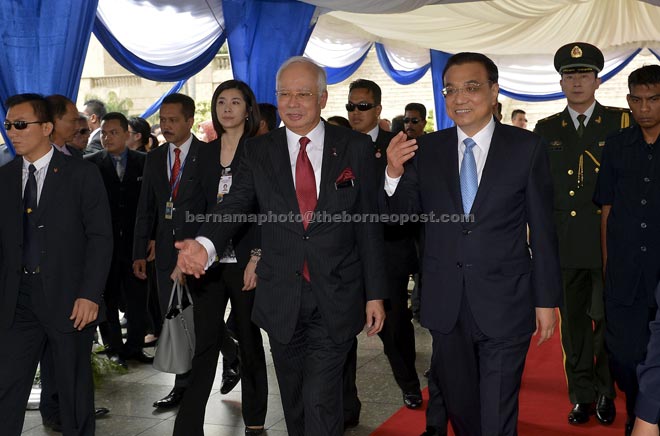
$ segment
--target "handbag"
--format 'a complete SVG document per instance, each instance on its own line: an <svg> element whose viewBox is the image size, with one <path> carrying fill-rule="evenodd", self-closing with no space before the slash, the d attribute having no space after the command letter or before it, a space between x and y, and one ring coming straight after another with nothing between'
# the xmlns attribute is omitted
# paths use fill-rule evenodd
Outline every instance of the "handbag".
<svg viewBox="0 0 660 436"><path fill-rule="evenodd" d="M153 367L162 372L178 374L182 374L191 370L195 347L195 338L193 312L193 302L187 284L181 284L178 280L174 282L168 306L168 310L164 320L154 358ZM183 296L187 296L188 304L184 305ZM174 302L175 293L178 299Z"/></svg>

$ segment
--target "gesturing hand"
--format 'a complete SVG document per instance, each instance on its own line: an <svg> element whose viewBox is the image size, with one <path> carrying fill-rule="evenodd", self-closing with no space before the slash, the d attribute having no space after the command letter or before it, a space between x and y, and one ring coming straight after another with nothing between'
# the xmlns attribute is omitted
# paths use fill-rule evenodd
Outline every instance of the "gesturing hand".
<svg viewBox="0 0 660 436"><path fill-rule="evenodd" d="M391 140L387 149L387 174L389 177L396 178L400 177L404 171L403 165L414 156L418 146L415 139L407 140L407 136L404 132L400 132Z"/></svg>
<svg viewBox="0 0 660 436"><path fill-rule="evenodd" d="M205 248L198 242L192 239L187 239L185 240L176 242L175 246L179 251L177 265L183 273L193 275L198 278L205 273L205 270L208 259L208 254Z"/></svg>

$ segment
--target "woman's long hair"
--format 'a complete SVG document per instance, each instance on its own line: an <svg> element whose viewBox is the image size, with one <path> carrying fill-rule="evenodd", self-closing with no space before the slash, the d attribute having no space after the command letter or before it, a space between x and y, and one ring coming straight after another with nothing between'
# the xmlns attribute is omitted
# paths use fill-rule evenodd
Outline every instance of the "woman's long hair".
<svg viewBox="0 0 660 436"><path fill-rule="evenodd" d="M217 100L222 92L229 89L237 89L243 96L246 106L247 118L245 122L243 136L246 137L251 137L255 136L259 128L260 122L260 115L258 105L254 94L248 85L244 82L236 80L227 80L219 85L214 92L211 103L211 110L213 126L219 138L225 131L219 120L217 109Z"/></svg>

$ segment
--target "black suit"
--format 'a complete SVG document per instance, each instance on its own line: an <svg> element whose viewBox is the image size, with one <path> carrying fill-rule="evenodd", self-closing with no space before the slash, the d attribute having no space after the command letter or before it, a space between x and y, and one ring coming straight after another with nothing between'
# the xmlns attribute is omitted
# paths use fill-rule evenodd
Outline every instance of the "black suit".
<svg viewBox="0 0 660 436"><path fill-rule="evenodd" d="M112 254L112 239L109 206L103 191L101 177L92 165L53 151L37 209L29 222L34 226L40 252L38 274L24 274L22 266L23 239L22 172L23 159L17 159L0 169L0 200L6 207L6 212L0 215L0 346L0 373L13 375L0 378L0 421L3 425L3 434L18 435L22 428L24 412L37 364L47 340L53 353L61 406L61 417L65 435L94 435L94 411L92 373L90 359L91 343L96 322L81 331L74 330L70 317L76 299L83 298L99 304L109 267L107 260Z"/></svg>
<svg viewBox="0 0 660 436"><path fill-rule="evenodd" d="M552 208L552 184L546 152L540 137L524 130L496 123L478 190L471 211L473 222L455 222L451 219L425 225L424 282L421 309L421 323L432 331L433 339L432 370L438 377L450 420L457 435L512 434L516 432L518 389L531 334L535 328L535 307L557 307L562 289ZM414 161L408 163L394 195L382 198L392 211L434 213L436 218L462 217L463 211L458 164L457 129L450 128L418 138L419 147ZM526 224L530 226L530 243L533 259L527 243Z"/></svg>
<svg viewBox="0 0 660 436"><path fill-rule="evenodd" d="M193 295L196 345L191 378L177 415L174 434L186 436L203 435L203 426L206 407L215 377L220 351L229 363L236 352L234 344L229 337L224 320L225 309L229 298L235 319L235 333L240 346L241 400L243 419L246 426L263 426L266 417L268 394L268 384L261 330L250 320L256 291L242 291L244 270L250 258L251 249L260 247L256 225L245 224L232 236L232 245L236 255L237 263L215 263L203 277ZM219 186L224 167L220 163L220 139L200 147L200 171L210 213L217 202ZM244 144L241 140L230 166L233 181L239 172Z"/></svg>
<svg viewBox="0 0 660 436"><path fill-rule="evenodd" d="M86 154L91 154L104 149L101 142L101 132L99 128L96 133L91 137L89 142L83 153Z"/></svg>
<svg viewBox="0 0 660 436"><path fill-rule="evenodd" d="M170 277L176 265L177 253L174 242L195 236L200 225L199 221L187 219L188 214L204 213L206 209L206 199L199 167L200 161L198 154L204 143L193 136L190 147L184 162L177 195L174 201L174 211L171 219L166 218L166 204L172 196L168 172L170 145L161 146L147 154L136 218L133 251L133 259L146 259L148 244L155 233L156 273L161 313L162 318L167 314L167 307L173 284ZM185 386L184 377L177 376L177 386ZM190 287L194 288L197 282L190 277L187 282Z"/></svg>
<svg viewBox="0 0 660 436"><path fill-rule="evenodd" d="M252 319L269 334L289 435L340 435L343 431L341 388L341 372L349 349L365 322L365 300L383 299L385 286L382 274L382 228L374 223L311 222L306 230L300 221L272 219L262 225L261 241L262 257L257 266L258 281ZM220 214L246 213L257 207L261 213L284 214L298 214L300 210L295 191L285 128L279 129L248 141L239 174L235 179L230 192L213 212ZM343 128L325 124L320 190L315 211L331 213L374 213L376 208L376 173L371 156L372 146L366 137ZM240 223L226 224L204 224L199 235L209 238L216 247L224 247ZM344 188L336 188L335 183L340 174L350 168L355 178L354 184L344 184ZM305 259L309 268L311 282L304 281L302 272Z"/></svg>
<svg viewBox="0 0 660 436"><path fill-rule="evenodd" d="M384 225L385 271L384 271L389 299L385 302L387 314L383 328L379 335L383 343L384 350L399 388L405 393L416 393L420 391L420 385L415 366L416 356L414 330L412 323L412 313L408 306L408 287L409 275L418 271L418 260L415 245L415 239L419 230L419 225L410 223L403 225L398 224ZM361 404L358 398L356 385L357 349L357 338L347 360L344 372L344 412L346 421L357 420L360 414ZM395 134L379 129L378 134L369 158L375 160L377 168L376 176L379 182L387 164L386 150Z"/></svg>
<svg viewBox="0 0 660 436"><path fill-rule="evenodd" d="M128 149L127 153L124 174L120 181L112 155L105 150L85 156L85 159L96 165L101 173L110 204L114 245L110 273L106 284L104 296L106 304L107 324L104 334L104 342L112 348L114 352L127 356L141 352L146 328L146 317L147 295L146 281L138 279L133 273L132 262L133 236L146 154ZM127 341L124 346L118 316L119 300L126 302L126 316L129 321Z"/></svg>

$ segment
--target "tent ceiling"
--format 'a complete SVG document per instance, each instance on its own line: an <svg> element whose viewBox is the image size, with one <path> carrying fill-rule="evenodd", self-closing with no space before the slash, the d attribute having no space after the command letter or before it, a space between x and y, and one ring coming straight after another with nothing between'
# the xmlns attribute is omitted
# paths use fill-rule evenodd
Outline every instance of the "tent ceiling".
<svg viewBox="0 0 660 436"><path fill-rule="evenodd" d="M359 37L388 44L421 48L429 48L452 53L460 51L476 51L494 55L550 55L561 45L575 41L593 42L603 50L646 47L660 48L660 11L660 0L559 0L550 1L530 0L498 0L461 2L413 1L381 1L305 0L321 8L335 9L320 16L313 36L336 38L339 31L344 31L346 36ZM362 9L363 13L347 12L347 10Z"/></svg>

